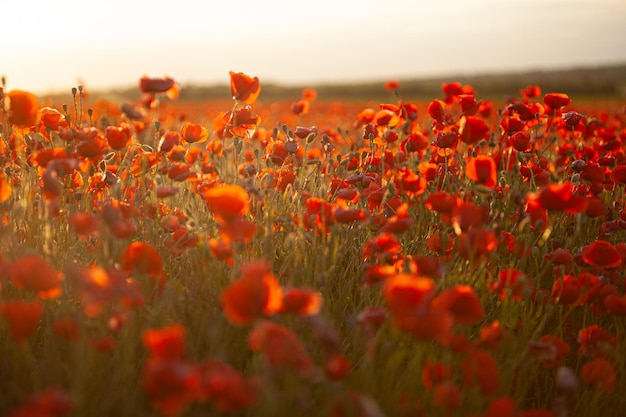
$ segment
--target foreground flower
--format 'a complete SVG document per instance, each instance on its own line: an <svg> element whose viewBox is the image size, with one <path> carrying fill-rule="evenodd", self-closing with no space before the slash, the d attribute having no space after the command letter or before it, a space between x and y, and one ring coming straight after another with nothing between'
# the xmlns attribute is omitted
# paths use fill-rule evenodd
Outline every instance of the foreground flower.
<svg viewBox="0 0 626 417"><path fill-rule="evenodd" d="M15 343L21 344L27 341L36 330L43 314L44 305L38 301L29 302L18 300L13 301L8 301L0 304L0 315L4 316L7 322L11 336Z"/></svg>
<svg viewBox="0 0 626 417"><path fill-rule="evenodd" d="M258 77L251 77L241 72L236 73L230 70L230 79L231 95L235 100L249 104L255 103L261 89Z"/></svg>
<svg viewBox="0 0 626 417"><path fill-rule="evenodd" d="M11 124L17 127L28 127L33 126L36 122L37 116L39 109L39 103L37 97L33 94L25 91L17 90L13 90L5 94L6 107L8 107L8 119Z"/></svg>
<svg viewBox="0 0 626 417"><path fill-rule="evenodd" d="M282 291L279 283L271 271L268 263L264 261L255 261L242 266L239 278L224 289L221 295L221 305L226 317L231 324L241 326L250 324L254 318L277 313L280 309L282 304Z"/></svg>

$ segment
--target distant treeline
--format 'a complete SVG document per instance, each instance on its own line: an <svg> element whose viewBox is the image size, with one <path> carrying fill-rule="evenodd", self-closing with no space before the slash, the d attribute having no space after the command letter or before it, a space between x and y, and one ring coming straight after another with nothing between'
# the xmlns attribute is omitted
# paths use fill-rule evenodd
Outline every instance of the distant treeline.
<svg viewBox="0 0 626 417"><path fill-rule="evenodd" d="M408 79L399 79L400 85L399 94L406 100L431 100L442 95L441 83L456 81L473 86L481 98L497 100L504 100L513 96L519 96L519 89L532 85L539 85L544 93L551 92L565 92L573 98L619 98L626 97L626 64L618 65L518 72L486 73L482 74ZM391 94L383 89L383 83L389 80L381 80L364 83L346 84L328 84L293 86L285 86L269 83L264 83L261 79L262 89L259 101L284 100L298 100L303 87L311 87L317 89L319 100L373 100L390 101ZM180 100L197 101L228 98L230 94L229 85L188 85L182 84L181 89ZM120 100L132 100L138 98L138 88L128 88L108 91L94 94L106 96Z"/></svg>

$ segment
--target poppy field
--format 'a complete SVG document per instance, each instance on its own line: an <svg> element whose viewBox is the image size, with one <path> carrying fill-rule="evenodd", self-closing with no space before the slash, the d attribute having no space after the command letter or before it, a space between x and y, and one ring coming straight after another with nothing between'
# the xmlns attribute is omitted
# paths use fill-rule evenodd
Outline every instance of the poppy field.
<svg viewBox="0 0 626 417"><path fill-rule="evenodd" d="M425 102L404 101L400 82L385 82L388 102L325 101L310 87L289 101L264 102L259 78L230 72L231 97L203 102L179 101L180 87L173 78L140 78L136 101L116 102L92 98L84 87L74 88L65 103L55 103L21 90L0 89L0 417L100 416L400 416L545 417L626 415L626 339L626 107L620 102L576 102L567 93L526 86L505 102L484 101L471 85L443 83L440 96Z"/></svg>

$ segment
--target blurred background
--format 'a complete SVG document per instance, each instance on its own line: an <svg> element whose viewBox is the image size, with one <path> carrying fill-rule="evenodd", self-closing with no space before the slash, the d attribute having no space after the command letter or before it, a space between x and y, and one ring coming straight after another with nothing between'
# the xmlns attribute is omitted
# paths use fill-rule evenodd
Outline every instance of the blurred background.
<svg viewBox="0 0 626 417"><path fill-rule="evenodd" d="M496 80L495 74L584 69L588 78L608 68L613 71L612 85L617 89L626 63L626 2L622 0L461 0L436 1L408 0L319 0L306 2L273 0L202 2L188 0L166 1L53 1L23 0L3 3L1 7L0 40L0 75L6 76L7 90L23 89L41 94L64 91L83 83L90 90L136 88L140 76L158 77L171 76L183 86L202 86L227 83L229 70L244 72L260 78L262 85L301 86L332 85L347 83L365 83L397 79L409 86L412 79L448 79L481 76Z"/></svg>

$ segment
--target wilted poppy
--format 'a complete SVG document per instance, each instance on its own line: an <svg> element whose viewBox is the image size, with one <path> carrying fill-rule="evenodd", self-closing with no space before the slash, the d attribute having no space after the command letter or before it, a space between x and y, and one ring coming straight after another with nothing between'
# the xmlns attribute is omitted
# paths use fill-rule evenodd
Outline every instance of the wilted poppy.
<svg viewBox="0 0 626 417"><path fill-rule="evenodd" d="M43 314L44 305L39 301L28 302L20 300L16 300L0 303L0 314L4 316L7 322L11 336L16 344L20 344L27 341L37 328Z"/></svg>
<svg viewBox="0 0 626 417"><path fill-rule="evenodd" d="M226 317L232 325L243 326L249 324L255 318L264 315L271 315L277 313L282 307L282 291L279 282L271 271L269 263L262 261L255 261L242 266L239 278L227 286L221 293L221 305Z"/></svg>
<svg viewBox="0 0 626 417"><path fill-rule="evenodd" d="M235 100L249 104L254 103L259 95L261 88L258 77L253 78L241 72L237 73L230 71L230 79L231 95Z"/></svg>

